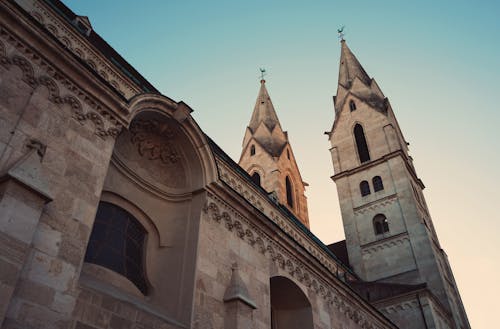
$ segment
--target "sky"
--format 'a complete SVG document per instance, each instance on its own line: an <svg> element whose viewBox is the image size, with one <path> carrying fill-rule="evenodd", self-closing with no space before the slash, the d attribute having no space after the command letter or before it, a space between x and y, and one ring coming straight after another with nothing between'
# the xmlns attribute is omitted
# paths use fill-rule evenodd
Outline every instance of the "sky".
<svg viewBox="0 0 500 329"><path fill-rule="evenodd" d="M500 90L500 1L427 1L260 1L188 1L158 0L131 1L63 0L76 14L89 16L94 29L161 92L176 101L182 100L194 109L193 116L202 129L237 162L245 129L249 122L259 87L259 67L267 68L266 85L283 128L287 132L303 178L309 185L307 192L311 230L326 244L344 239L336 189L329 176L334 175L326 132L331 129L334 117L332 97L336 93L340 48L336 29L345 24L345 39L369 75L374 77L391 104L407 141L419 176L426 186L424 193L441 243L448 255L472 328L491 328L497 321L500 268L500 218L496 206L499 201L500 165L500 100L496 97Z"/></svg>

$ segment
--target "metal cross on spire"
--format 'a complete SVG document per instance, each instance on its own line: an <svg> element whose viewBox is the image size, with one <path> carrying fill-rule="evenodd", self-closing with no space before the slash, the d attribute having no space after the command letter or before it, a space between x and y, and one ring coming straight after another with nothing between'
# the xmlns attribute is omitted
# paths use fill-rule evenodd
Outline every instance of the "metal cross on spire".
<svg viewBox="0 0 500 329"><path fill-rule="evenodd" d="M266 70L263 68L259 68L261 74L260 75L261 80L264 80L264 78L266 74Z"/></svg>
<svg viewBox="0 0 500 329"><path fill-rule="evenodd" d="M338 39L339 37L340 41L343 41L344 40L344 36L345 34L343 32L345 27L344 24L341 28L337 29L338 35Z"/></svg>

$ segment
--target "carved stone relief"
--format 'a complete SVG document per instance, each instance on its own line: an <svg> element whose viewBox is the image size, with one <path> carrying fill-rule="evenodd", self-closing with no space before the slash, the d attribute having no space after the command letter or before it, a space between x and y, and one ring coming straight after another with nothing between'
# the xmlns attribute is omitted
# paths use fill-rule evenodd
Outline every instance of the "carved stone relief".
<svg viewBox="0 0 500 329"><path fill-rule="evenodd" d="M327 304L336 309L364 329L375 329L380 327L376 324L379 320L367 314L360 311L358 306L351 302L347 296L310 270L298 259L282 247L273 239L267 235L239 213L219 198L208 192L208 200L203 210L206 218L223 225L228 231L232 232L239 238L258 250L262 254L266 256L272 260L278 268L285 271L293 278L324 299Z"/></svg>
<svg viewBox="0 0 500 329"><path fill-rule="evenodd" d="M32 8L31 15L39 22L70 51L83 60L95 71L121 94L128 99L141 92L140 88L127 78L118 70L105 58L94 50L83 37L75 30L67 28L67 23L62 21L59 15L54 15L50 9L46 8L46 5L39 1L32 1Z"/></svg>
<svg viewBox="0 0 500 329"><path fill-rule="evenodd" d="M118 138L115 146L114 157L118 162L122 168L124 168L135 181L168 193L172 189L184 189L188 184L188 174L187 165L179 148L182 143L182 138L168 121L159 119L135 119L131 124L129 130L125 130Z"/></svg>
<svg viewBox="0 0 500 329"><path fill-rule="evenodd" d="M409 238L407 234L403 234L405 235L399 235L394 238L391 238L381 241L370 243L370 246L366 247L362 246L362 253L365 254L371 254L376 253L385 249L396 247L399 247L409 243Z"/></svg>
<svg viewBox="0 0 500 329"><path fill-rule="evenodd" d="M68 105L72 111L72 117L82 124L92 123L96 134L104 139L109 136L113 138L117 136L120 131L122 126L109 110L95 100L91 98L62 74L27 47L4 29L0 27L0 65L8 68L12 65L18 66L23 73L22 80L34 89L40 86L45 86L49 92L49 101L57 105ZM73 92L61 95L60 90L65 89L60 87L60 85ZM83 100L87 106L83 106L80 100ZM14 50L11 45L15 46Z"/></svg>
<svg viewBox="0 0 500 329"><path fill-rule="evenodd" d="M226 183L243 197L251 204L263 213L281 228L284 232L293 237L295 241L301 245L312 255L333 273L337 273L341 277L345 276L350 277L349 273L337 263L323 250L316 245L309 241L309 239L287 218L277 211L274 203L267 198L256 193L249 184L241 179L226 166L221 160L216 158L221 180Z"/></svg>

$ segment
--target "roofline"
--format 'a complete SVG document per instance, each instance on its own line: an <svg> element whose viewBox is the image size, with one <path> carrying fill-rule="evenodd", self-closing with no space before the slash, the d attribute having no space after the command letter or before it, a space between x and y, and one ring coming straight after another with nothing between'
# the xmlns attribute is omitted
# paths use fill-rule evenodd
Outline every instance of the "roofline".
<svg viewBox="0 0 500 329"><path fill-rule="evenodd" d="M155 87L128 62L110 45L98 34L92 29L91 30L88 36L77 28L73 23L74 19L79 16L75 13L60 0L43 0L47 5L68 22L70 26L71 26L94 47L116 68L137 85L146 93L161 93Z"/></svg>

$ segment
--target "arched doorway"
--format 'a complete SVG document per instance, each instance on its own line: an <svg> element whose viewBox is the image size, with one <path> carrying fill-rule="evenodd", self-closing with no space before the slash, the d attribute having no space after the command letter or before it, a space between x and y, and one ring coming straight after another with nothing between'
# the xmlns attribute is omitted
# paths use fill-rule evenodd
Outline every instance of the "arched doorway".
<svg viewBox="0 0 500 329"><path fill-rule="evenodd" d="M313 321L311 305L307 297L295 283L286 277L278 276L270 278L271 304L271 329L313 329Z"/></svg>

